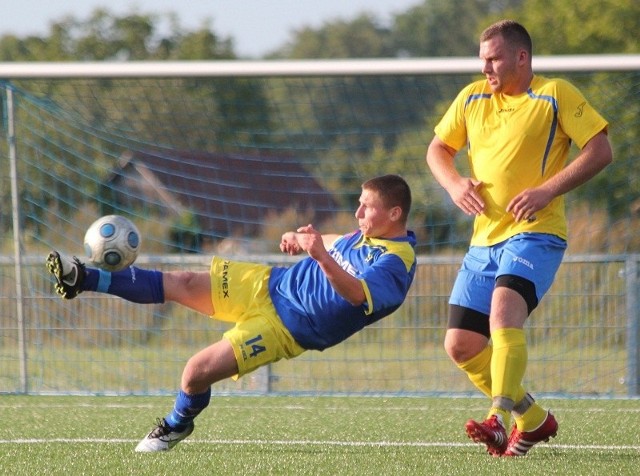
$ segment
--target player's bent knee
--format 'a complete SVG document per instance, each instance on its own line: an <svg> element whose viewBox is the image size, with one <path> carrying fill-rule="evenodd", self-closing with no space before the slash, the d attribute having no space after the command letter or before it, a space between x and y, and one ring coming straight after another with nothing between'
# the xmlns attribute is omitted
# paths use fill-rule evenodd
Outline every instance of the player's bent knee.
<svg viewBox="0 0 640 476"><path fill-rule="evenodd" d="M449 308L449 314L447 330L444 344L445 350L453 362L458 363L462 363L472 358L485 348L490 337L490 332L489 315L483 313L467 307L452 304Z"/></svg>
<svg viewBox="0 0 640 476"><path fill-rule="evenodd" d="M232 377L238 373L238 366L233 349L227 340L223 339L200 351L190 358L187 362L182 373L181 386L184 391L188 393L200 393L213 384L224 379Z"/></svg>
<svg viewBox="0 0 640 476"><path fill-rule="evenodd" d="M445 338L444 347L447 354L454 363L459 364L463 363L473 358L487 346L488 338L483 335L476 332L457 329L449 329L446 334Z"/></svg>
<svg viewBox="0 0 640 476"><path fill-rule="evenodd" d="M460 363L466 361L466 355L464 351L464 347L456 340L451 338L445 337L444 346L446 352L450 359L455 363Z"/></svg>

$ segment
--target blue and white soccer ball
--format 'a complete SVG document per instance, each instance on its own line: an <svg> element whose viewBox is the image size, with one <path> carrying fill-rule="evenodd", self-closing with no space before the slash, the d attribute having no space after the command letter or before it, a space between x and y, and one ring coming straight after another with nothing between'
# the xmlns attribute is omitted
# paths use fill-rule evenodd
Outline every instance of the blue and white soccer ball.
<svg viewBox="0 0 640 476"><path fill-rule="evenodd" d="M119 271L131 265L137 258L141 243L140 233L135 224L125 217L118 215L107 215L98 219L87 229L84 239L84 245L85 253L93 265L108 271Z"/></svg>

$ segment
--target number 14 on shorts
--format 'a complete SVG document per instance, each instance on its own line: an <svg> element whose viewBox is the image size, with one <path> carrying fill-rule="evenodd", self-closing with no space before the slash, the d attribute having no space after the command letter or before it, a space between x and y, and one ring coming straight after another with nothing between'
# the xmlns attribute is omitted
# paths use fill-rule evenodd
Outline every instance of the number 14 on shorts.
<svg viewBox="0 0 640 476"><path fill-rule="evenodd" d="M255 357L262 352L266 351L266 347L263 345L261 345L263 338L260 334L255 337L244 342L244 346L251 349L251 353L249 354L249 358ZM244 354L244 349L243 352Z"/></svg>

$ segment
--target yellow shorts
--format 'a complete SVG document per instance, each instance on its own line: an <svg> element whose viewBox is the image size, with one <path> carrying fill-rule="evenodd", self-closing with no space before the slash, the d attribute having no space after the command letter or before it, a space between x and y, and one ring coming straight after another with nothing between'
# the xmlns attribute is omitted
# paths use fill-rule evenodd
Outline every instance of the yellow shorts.
<svg viewBox="0 0 640 476"><path fill-rule="evenodd" d="M239 371L236 379L262 366L284 358L288 359L298 356L305 350L295 341L278 316L269 295L268 284L271 267L267 265L226 260L214 256L210 267L212 301L215 312L213 319L236 323L233 328L224 333L224 337L230 342L233 347Z"/></svg>

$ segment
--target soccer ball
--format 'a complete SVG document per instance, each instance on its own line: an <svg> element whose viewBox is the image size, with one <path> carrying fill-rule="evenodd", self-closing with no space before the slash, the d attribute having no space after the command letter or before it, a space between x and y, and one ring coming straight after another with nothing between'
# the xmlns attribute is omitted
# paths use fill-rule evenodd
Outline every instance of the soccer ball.
<svg viewBox="0 0 640 476"><path fill-rule="evenodd" d="M84 239L85 254L94 265L108 271L119 271L131 265L137 257L141 242L140 234L136 226L125 217L117 215L107 215L98 219L87 229Z"/></svg>

